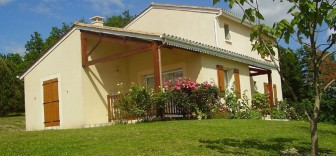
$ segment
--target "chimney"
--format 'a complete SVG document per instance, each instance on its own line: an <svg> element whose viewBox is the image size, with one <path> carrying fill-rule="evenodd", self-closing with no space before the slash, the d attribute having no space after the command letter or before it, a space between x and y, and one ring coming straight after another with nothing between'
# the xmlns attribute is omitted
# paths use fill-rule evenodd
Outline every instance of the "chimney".
<svg viewBox="0 0 336 156"><path fill-rule="evenodd" d="M98 26L103 26L104 22L104 17L99 16L95 16L89 19L93 20L92 21L92 24Z"/></svg>

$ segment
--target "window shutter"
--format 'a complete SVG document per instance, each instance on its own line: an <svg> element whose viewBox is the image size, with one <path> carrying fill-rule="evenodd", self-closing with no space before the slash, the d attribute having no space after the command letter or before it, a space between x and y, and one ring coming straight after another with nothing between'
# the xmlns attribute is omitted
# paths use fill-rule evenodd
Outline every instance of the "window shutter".
<svg viewBox="0 0 336 156"><path fill-rule="evenodd" d="M44 117L45 123L44 121L45 126L49 126L50 125L52 121L52 116L51 118L52 113L52 109L51 104L52 103L51 92L50 93L51 88L50 81L47 81L43 82L44 101L43 103L44 107Z"/></svg>
<svg viewBox="0 0 336 156"><path fill-rule="evenodd" d="M224 91L225 90L225 86L224 73L223 66L219 65L217 65L217 70L218 82L218 86L220 90L220 91Z"/></svg>
<svg viewBox="0 0 336 156"><path fill-rule="evenodd" d="M278 101L277 92L276 84L273 84L273 92L274 98L276 102Z"/></svg>
<svg viewBox="0 0 336 156"><path fill-rule="evenodd" d="M264 83L264 94L269 94L269 92L268 83Z"/></svg>
<svg viewBox="0 0 336 156"><path fill-rule="evenodd" d="M241 94L240 81L239 70L238 69L234 69L234 73L235 85L235 90L238 98L241 98Z"/></svg>

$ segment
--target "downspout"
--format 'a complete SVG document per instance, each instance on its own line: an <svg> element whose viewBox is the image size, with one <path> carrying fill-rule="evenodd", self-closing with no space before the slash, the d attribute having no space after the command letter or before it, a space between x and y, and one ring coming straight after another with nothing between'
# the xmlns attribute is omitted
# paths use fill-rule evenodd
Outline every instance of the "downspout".
<svg viewBox="0 0 336 156"><path fill-rule="evenodd" d="M218 21L218 17L222 15L222 8L219 13L219 14L216 15L214 19L214 23L215 35L216 47L218 48L219 47L218 38L217 25Z"/></svg>
<svg viewBox="0 0 336 156"><path fill-rule="evenodd" d="M166 39L163 38L163 35L160 35L161 40L163 44L162 43L159 47L158 45L158 53L159 57L158 55L160 62L159 71L160 77L160 81L161 91L164 87L163 88L162 75L162 71L161 56L161 47L166 44Z"/></svg>

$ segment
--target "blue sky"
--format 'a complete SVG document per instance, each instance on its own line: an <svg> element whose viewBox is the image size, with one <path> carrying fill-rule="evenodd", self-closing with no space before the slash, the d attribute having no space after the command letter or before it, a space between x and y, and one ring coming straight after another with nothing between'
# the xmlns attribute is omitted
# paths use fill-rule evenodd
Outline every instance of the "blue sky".
<svg viewBox="0 0 336 156"><path fill-rule="evenodd" d="M138 14L149 6L151 2L170 4L192 5L212 7L212 0L70 0L14 0L0 0L0 17L1 21L0 28L0 53L18 53L23 54L25 50L24 47L25 43L30 39L30 35L36 31L40 33L44 39L49 35L52 26L61 26L62 22L70 23L83 18L87 21L90 21L89 18L96 15L104 16L106 17L114 15L120 15L125 10L129 10L132 15ZM223 8L225 5L222 3L215 6Z"/></svg>
<svg viewBox="0 0 336 156"><path fill-rule="evenodd" d="M90 21L89 18L96 15L108 17L114 15L120 15L124 10L129 10L132 16L138 14L149 6L151 2L167 4L188 5L212 7L212 0L0 0L0 53L17 53L24 54L25 50L24 46L29 39L31 34L36 31L40 33L44 39L49 36L50 31L53 26L61 26L63 22L68 23L68 24L83 18L87 21ZM265 0L259 2L259 6L265 17L267 24L272 25L274 21L278 21L281 19L291 19L290 15L286 14L287 10L290 8L290 4L285 2L281 3L277 1ZM229 10L239 15L242 15L240 7L235 7ZM228 5L221 2L213 7L228 9ZM291 43L291 47L298 48L297 44ZM325 33L332 33L330 31Z"/></svg>

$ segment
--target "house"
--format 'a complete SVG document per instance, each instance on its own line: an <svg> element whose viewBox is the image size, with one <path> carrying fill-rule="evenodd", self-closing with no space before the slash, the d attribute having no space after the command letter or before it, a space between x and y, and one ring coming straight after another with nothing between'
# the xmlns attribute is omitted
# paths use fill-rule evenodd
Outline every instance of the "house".
<svg viewBox="0 0 336 156"><path fill-rule="evenodd" d="M251 52L251 43L248 37L252 27L247 23L241 23L239 17L222 9L191 6L183 6L160 4L152 4L123 29L103 26L103 18L97 16L92 18L92 24L76 23L68 31L31 66L19 78L24 79L25 93L26 123L26 130L62 129L99 126L107 123L111 120L110 115L110 96L122 89L126 89L133 82L152 86L157 89L167 80L182 77L188 77L198 82L211 81L215 82L221 90L233 87L238 91L238 96L241 97L244 91L249 100L256 91L270 94L270 105L274 105L274 101L282 100L281 84L279 75L270 61L255 52ZM123 83L123 88L117 85Z"/></svg>

